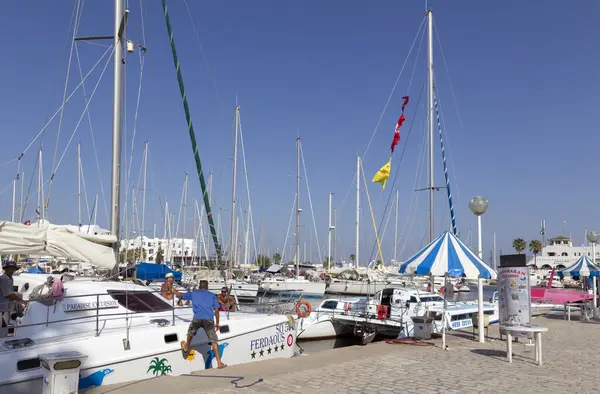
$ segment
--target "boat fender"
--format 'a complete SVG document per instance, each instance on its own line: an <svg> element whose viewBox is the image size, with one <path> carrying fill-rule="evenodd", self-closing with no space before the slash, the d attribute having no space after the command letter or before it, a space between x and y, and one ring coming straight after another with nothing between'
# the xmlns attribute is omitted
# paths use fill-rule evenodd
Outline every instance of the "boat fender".
<svg viewBox="0 0 600 394"><path fill-rule="evenodd" d="M301 300L296 305L296 312L299 318L304 318L309 316L312 310L311 305L307 301Z"/></svg>

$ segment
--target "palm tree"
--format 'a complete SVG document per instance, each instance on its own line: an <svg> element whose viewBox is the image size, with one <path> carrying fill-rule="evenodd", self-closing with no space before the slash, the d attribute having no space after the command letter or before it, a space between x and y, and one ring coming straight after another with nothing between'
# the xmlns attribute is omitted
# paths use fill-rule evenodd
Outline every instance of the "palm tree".
<svg viewBox="0 0 600 394"><path fill-rule="evenodd" d="M273 256L273 260L275 263L276 264L280 264L282 258L281 255L282 254L276 253Z"/></svg>
<svg viewBox="0 0 600 394"><path fill-rule="evenodd" d="M162 264L164 261L164 252L162 248L163 247L159 247L156 255L155 262L157 264Z"/></svg>
<svg viewBox="0 0 600 394"><path fill-rule="evenodd" d="M353 266L355 261L356 259L356 258L355 254L351 254L350 257L351 262L352 260Z"/></svg>
<svg viewBox="0 0 600 394"><path fill-rule="evenodd" d="M530 252L534 255L534 264L536 264L537 253L538 254L540 253L542 249L542 245L540 241L538 240L531 240L529 244L529 248Z"/></svg>
<svg viewBox="0 0 600 394"><path fill-rule="evenodd" d="M152 372L153 375L158 376L166 375L167 373L172 372L172 369L168 362L166 358L159 359L158 357L155 357L151 362L147 372Z"/></svg>
<svg viewBox="0 0 600 394"><path fill-rule="evenodd" d="M512 245L515 250L516 250L518 254L520 254L525 250L527 246L526 242L522 239L520 238L516 238L518 239L514 239Z"/></svg>

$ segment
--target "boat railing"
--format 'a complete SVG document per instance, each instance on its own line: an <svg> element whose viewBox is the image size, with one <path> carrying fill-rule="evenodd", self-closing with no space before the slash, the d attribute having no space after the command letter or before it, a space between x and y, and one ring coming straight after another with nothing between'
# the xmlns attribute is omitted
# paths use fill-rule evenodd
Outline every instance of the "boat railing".
<svg viewBox="0 0 600 394"><path fill-rule="evenodd" d="M141 293L160 293L160 290L153 290L149 289L144 291L137 290L115 291L108 293L101 293L70 296L66 296L55 300L53 304L48 305L35 301L29 301L30 303L34 302L46 306L46 320L41 322L26 324L18 324L14 326L15 332L19 329L28 327L43 326L47 327L53 324L88 320L95 319L95 335L99 336L102 330L100 328L100 322L122 317L127 318L134 315L163 314L171 310L171 325L175 325L176 317L175 310L187 309L191 309L193 306L177 306L175 296L171 301L171 308L161 310L133 311L128 308L128 301L127 297L132 294ZM80 300L94 298L95 300L95 307L88 309L82 309L81 312L95 311L93 315L89 314L82 316L73 317L66 319L50 320L51 308L55 310L59 301L74 299ZM101 308L101 296L103 300L109 297L118 302L113 296L124 296L126 297L125 306L126 312L108 313L102 313L106 308ZM163 302L168 303L169 300L164 300L159 298ZM29 305L24 312L28 312Z"/></svg>

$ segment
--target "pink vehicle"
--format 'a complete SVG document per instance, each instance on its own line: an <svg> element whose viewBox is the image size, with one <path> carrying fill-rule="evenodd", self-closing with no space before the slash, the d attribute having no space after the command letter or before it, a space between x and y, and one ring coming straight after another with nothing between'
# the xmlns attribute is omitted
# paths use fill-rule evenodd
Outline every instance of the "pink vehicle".
<svg viewBox="0 0 600 394"><path fill-rule="evenodd" d="M531 303L543 303L559 305L563 305L566 303L580 302L593 299L593 295L579 291L563 289L551 288L555 274L555 270L553 270L547 285L547 287L531 287Z"/></svg>

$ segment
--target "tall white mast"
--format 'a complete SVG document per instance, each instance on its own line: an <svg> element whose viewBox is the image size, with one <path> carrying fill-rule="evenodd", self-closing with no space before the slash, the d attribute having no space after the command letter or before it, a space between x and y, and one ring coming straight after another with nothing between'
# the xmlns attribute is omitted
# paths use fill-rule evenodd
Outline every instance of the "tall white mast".
<svg viewBox="0 0 600 394"><path fill-rule="evenodd" d="M115 246L115 254L118 262L119 252L120 202L121 154L122 130L122 106L123 94L122 90L123 84L122 74L124 61L124 53L123 49L124 41L124 34L128 11L124 10L124 0L115 0L114 29L114 64L113 62L114 74L113 105L112 146L111 191L111 212L110 231L117 239ZM118 263L114 269L114 274L118 274Z"/></svg>
<svg viewBox="0 0 600 394"><path fill-rule="evenodd" d="M429 242L433 241L434 235L434 162L433 147L434 125L434 111L433 96L434 92L433 61L433 21L432 10L427 10L428 28L428 120L429 142Z"/></svg>
<svg viewBox="0 0 600 394"><path fill-rule="evenodd" d="M227 279L231 279L233 263L233 260L236 258L235 253L236 249L235 240L235 233L236 229L235 225L236 209L236 193L237 161L238 140L239 122L239 113L240 107L236 104L235 117L234 146L233 167L232 196L231 228L230 243L231 243L230 252L229 266L228 268Z"/></svg>
<svg viewBox="0 0 600 394"><path fill-rule="evenodd" d="M211 252L210 231L206 231L206 240L202 242L205 242L205 249L207 249L206 255L207 261L209 260ZM213 172L211 171L209 175L209 183L208 187L209 199L209 203L212 208L213 206L212 196L213 182ZM202 219L201 224L201 226L204 226L204 222ZM207 225L207 230L209 230L208 226ZM218 233L218 227L217 229L217 235Z"/></svg>
<svg viewBox="0 0 600 394"><path fill-rule="evenodd" d="M163 250L163 263L167 261L168 261L168 254L170 243L170 239L166 237L169 235L168 230L167 232L169 220L168 202L169 201L165 200L164 217L164 224L163 237L166 241L165 249L164 247Z"/></svg>
<svg viewBox="0 0 600 394"><path fill-rule="evenodd" d="M247 266L249 265L248 256L248 252L249 246L248 248L249 239L250 219L250 211L248 208L247 213L246 229L245 240L245 244L244 248L245 250L244 265Z"/></svg>
<svg viewBox="0 0 600 394"><path fill-rule="evenodd" d="M15 223L15 217L16 199L16 183L18 179L19 175L19 173L17 173L13 180L12 197L12 205L11 222Z"/></svg>
<svg viewBox="0 0 600 394"><path fill-rule="evenodd" d="M356 183L356 235L355 258L355 267L358 267L359 263L359 240L360 218L360 178L361 180L360 173L360 158L357 154L357 165L356 170L357 168Z"/></svg>
<svg viewBox="0 0 600 394"><path fill-rule="evenodd" d="M185 178L183 196L182 218L183 222L182 227L182 243L181 250L182 266L186 265L185 264L184 258L185 254L184 253L186 224L187 206L188 179L188 175L186 171Z"/></svg>
<svg viewBox="0 0 600 394"><path fill-rule="evenodd" d="M20 174L20 193L19 200L20 198L19 205L19 222L22 223L23 221L23 202L24 182L24 174L23 170Z"/></svg>
<svg viewBox="0 0 600 394"><path fill-rule="evenodd" d="M399 193L397 188L396 193L396 204L395 221L394 242L394 263L398 262L397 261L397 241L398 237L397 233L398 229L398 207Z"/></svg>
<svg viewBox="0 0 600 394"><path fill-rule="evenodd" d="M147 167L148 151L148 141L146 141L144 147L144 153L143 155L144 159L143 170L143 183L142 206L142 216L140 234L142 243L144 239L145 223L145 214L146 192Z"/></svg>
<svg viewBox="0 0 600 394"><path fill-rule="evenodd" d="M300 249L300 236L299 232L300 228L300 211L301 213L300 204L300 136L297 139L297 188L296 211L296 258L295 256L296 263L296 267L295 274L297 280L299 277L299 271Z"/></svg>
<svg viewBox="0 0 600 394"><path fill-rule="evenodd" d="M328 250L327 259L328 263L327 270L331 269L331 233L333 228L331 223L332 217L332 197L333 193L331 191L329 194L329 205L328 226Z"/></svg>
<svg viewBox="0 0 600 394"><path fill-rule="evenodd" d="M93 213L94 211L93 220L93 226L95 227L97 223L97 218L98 200L98 195L96 192L94 204L94 208ZM89 230L89 226L88 229ZM89 231L87 232L89 233Z"/></svg>
<svg viewBox="0 0 600 394"><path fill-rule="evenodd" d="M43 165L42 150L40 148L38 158L38 219L44 220L45 216L44 201L43 178Z"/></svg>
<svg viewBox="0 0 600 394"><path fill-rule="evenodd" d="M81 230L82 225L81 214L81 171L82 173L81 164L80 142L78 142L77 145L77 163L78 185L77 205L78 215L78 226L80 232Z"/></svg>
<svg viewBox="0 0 600 394"><path fill-rule="evenodd" d="M334 245L333 250L334 248L334 254L333 259L335 265L335 263L338 255L337 252L337 236L336 217L336 208L334 208L333 211L333 232L334 239L333 243Z"/></svg>

